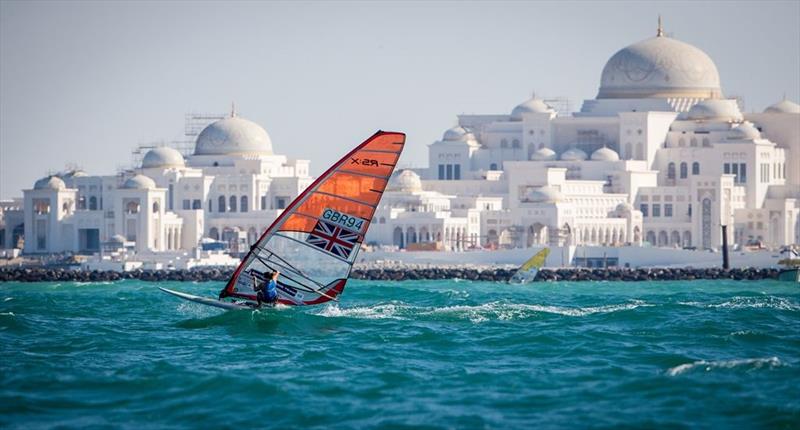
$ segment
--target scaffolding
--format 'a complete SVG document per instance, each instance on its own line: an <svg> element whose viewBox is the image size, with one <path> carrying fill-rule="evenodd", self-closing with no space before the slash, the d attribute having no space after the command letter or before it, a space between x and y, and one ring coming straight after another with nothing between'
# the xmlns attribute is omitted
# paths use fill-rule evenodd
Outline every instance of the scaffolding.
<svg viewBox="0 0 800 430"><path fill-rule="evenodd" d="M203 129L213 122L226 118L227 114L191 113L187 113L185 117L184 134L182 138L170 141L157 141L139 144L131 152L131 166L126 167L124 166L118 167L118 172L127 171L141 166L144 156L149 150L161 147L168 147L176 150L186 157L193 153L196 139Z"/></svg>

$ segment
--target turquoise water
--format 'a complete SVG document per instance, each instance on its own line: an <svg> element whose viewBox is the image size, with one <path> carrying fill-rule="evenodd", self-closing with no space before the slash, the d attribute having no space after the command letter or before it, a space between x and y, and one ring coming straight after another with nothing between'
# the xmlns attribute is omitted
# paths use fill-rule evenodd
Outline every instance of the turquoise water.
<svg viewBox="0 0 800 430"><path fill-rule="evenodd" d="M694 427L797 428L800 424L800 287L776 282L705 281L642 283L552 283L523 287L492 283L445 281L395 282L350 281L339 305L301 308L229 312L181 301L158 291L154 283L127 281L114 283L0 284L0 427L74 427L175 428L189 427L366 428ZM166 287L201 295L215 295L221 283L164 283Z"/></svg>

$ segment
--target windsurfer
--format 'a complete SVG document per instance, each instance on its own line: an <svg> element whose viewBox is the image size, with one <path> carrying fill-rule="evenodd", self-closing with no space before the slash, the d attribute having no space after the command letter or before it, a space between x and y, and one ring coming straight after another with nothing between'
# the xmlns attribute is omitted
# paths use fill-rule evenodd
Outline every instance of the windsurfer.
<svg viewBox="0 0 800 430"><path fill-rule="evenodd" d="M267 281L263 283L259 286L255 276L253 278L254 288L257 292L256 296L257 300L257 307L261 307L262 303L274 304L277 300L278 296L277 291L277 281L280 271L273 271L270 275Z"/></svg>

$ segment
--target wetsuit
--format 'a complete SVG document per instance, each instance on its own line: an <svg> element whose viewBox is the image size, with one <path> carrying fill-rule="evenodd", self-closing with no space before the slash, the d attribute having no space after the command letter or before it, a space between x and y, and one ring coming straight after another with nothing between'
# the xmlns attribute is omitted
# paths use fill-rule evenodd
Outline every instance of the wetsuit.
<svg viewBox="0 0 800 430"><path fill-rule="evenodd" d="M273 303L277 301L277 295L276 281L271 279L264 283L257 293L257 298L259 306L262 302L269 303Z"/></svg>

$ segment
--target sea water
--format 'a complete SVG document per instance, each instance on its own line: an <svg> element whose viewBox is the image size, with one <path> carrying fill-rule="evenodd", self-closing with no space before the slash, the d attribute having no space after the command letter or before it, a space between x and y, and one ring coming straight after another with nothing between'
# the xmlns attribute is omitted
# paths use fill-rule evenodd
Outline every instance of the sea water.
<svg viewBox="0 0 800 430"><path fill-rule="evenodd" d="M21 428L197 428L515 428L596 427L797 428L800 424L800 287L780 282L712 281L632 283L546 283L523 286L468 281L350 282L339 304L230 312L186 302L156 290L158 285L199 295L215 296L223 285L218 283L154 283L126 281L111 283L0 283L0 427Z"/></svg>

